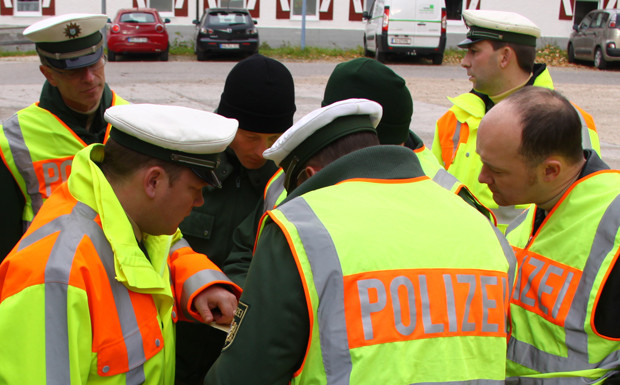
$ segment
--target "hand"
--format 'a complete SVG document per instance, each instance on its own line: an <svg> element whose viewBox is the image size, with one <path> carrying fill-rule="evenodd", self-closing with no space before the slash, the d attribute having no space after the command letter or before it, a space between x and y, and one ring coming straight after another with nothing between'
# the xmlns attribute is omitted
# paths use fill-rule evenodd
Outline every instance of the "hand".
<svg viewBox="0 0 620 385"><path fill-rule="evenodd" d="M237 305L237 300L235 295L220 285L215 285L207 288L198 294L194 299L193 306L200 315L204 323L209 323L214 321L219 324L231 324Z"/></svg>

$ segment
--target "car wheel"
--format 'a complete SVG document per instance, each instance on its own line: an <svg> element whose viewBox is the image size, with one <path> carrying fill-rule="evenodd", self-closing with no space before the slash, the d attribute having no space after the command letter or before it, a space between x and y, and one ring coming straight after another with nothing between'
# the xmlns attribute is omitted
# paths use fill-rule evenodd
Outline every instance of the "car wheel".
<svg viewBox="0 0 620 385"><path fill-rule="evenodd" d="M574 48L572 44L569 44L567 51L568 61L570 63L575 63Z"/></svg>
<svg viewBox="0 0 620 385"><path fill-rule="evenodd" d="M162 52L159 57L160 61L168 61L169 57L169 51L167 48L166 51Z"/></svg>
<svg viewBox="0 0 620 385"><path fill-rule="evenodd" d="M603 53L600 47L597 47L594 56L594 66L599 69L606 69L607 67L607 63L603 55Z"/></svg>
<svg viewBox="0 0 620 385"><path fill-rule="evenodd" d="M116 53L112 51L108 50L107 56L107 60L110 62L113 62L117 60L116 55Z"/></svg>
<svg viewBox="0 0 620 385"><path fill-rule="evenodd" d="M200 61L205 61L207 59L207 55L206 52L197 51L197 60Z"/></svg>
<svg viewBox="0 0 620 385"><path fill-rule="evenodd" d="M367 57L372 57L371 53L367 48L367 42L366 37L364 34L363 42L364 56Z"/></svg>
<svg viewBox="0 0 620 385"><path fill-rule="evenodd" d="M434 65L441 65L443 61L444 55L442 54L436 54L431 57L432 63Z"/></svg>

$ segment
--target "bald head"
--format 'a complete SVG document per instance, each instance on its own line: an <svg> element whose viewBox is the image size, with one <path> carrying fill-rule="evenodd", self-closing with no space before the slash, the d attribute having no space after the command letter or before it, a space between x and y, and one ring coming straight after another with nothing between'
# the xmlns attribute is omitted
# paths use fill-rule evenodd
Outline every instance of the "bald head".
<svg viewBox="0 0 620 385"><path fill-rule="evenodd" d="M503 205L546 202L554 194L579 170L584 161L581 139L581 122L577 113L569 101L555 91L539 87L525 87L507 98L491 109L482 120L478 129L477 150L483 165L478 181L488 184L497 203Z"/></svg>

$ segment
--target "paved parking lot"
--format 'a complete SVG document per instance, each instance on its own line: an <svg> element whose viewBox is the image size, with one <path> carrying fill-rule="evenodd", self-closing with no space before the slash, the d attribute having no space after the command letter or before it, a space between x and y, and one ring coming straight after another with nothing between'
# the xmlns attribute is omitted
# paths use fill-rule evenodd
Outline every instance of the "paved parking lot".
<svg viewBox="0 0 620 385"><path fill-rule="evenodd" d="M149 61L128 61L108 63L106 67L107 81L117 93L132 102L170 104L213 110L217 107L227 74L236 62L232 60L198 62L192 57L173 58L169 62ZM620 168L620 128L618 124L618 102L620 98L620 70L604 71L575 67L569 68L550 68L556 89L593 115L601 137L603 158L614 168ZM446 96L455 96L470 89L471 85L466 78L465 70L455 65L436 66L405 63L388 64L407 81L414 100L413 130L418 133L430 148L435 122L451 105ZM44 77L38 71L38 59L34 57L0 59L0 87L0 119L5 119L17 110L37 100ZM297 112L296 119L320 106L326 81L337 62L313 62L309 63L284 61L295 79Z"/></svg>

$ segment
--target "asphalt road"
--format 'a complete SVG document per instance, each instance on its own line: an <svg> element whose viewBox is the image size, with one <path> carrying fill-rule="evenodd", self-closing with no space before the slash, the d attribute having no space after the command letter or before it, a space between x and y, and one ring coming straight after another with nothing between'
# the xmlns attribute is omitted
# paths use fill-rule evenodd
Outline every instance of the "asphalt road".
<svg viewBox="0 0 620 385"><path fill-rule="evenodd" d="M154 103L180 105L212 111L217 107L226 76L237 61L225 60L201 62L186 58L173 58L168 62L134 60L108 63L106 67L107 82L121 96L134 103ZM554 81L555 88L593 115L601 138L603 158L614 168L620 168L620 130L617 123L618 105L620 98L620 70L600 71L585 67L554 67L550 69ZM393 62L388 65L406 80L414 100L414 114L411 128L431 147L435 121L451 106L446 96L455 96L472 88L463 69L457 65L435 66L409 62ZM14 112L37 100L44 79L38 69L38 59L34 57L0 59L0 119L6 119ZM320 106L325 84L337 62L299 62L283 61L294 77L296 90L297 119Z"/></svg>

